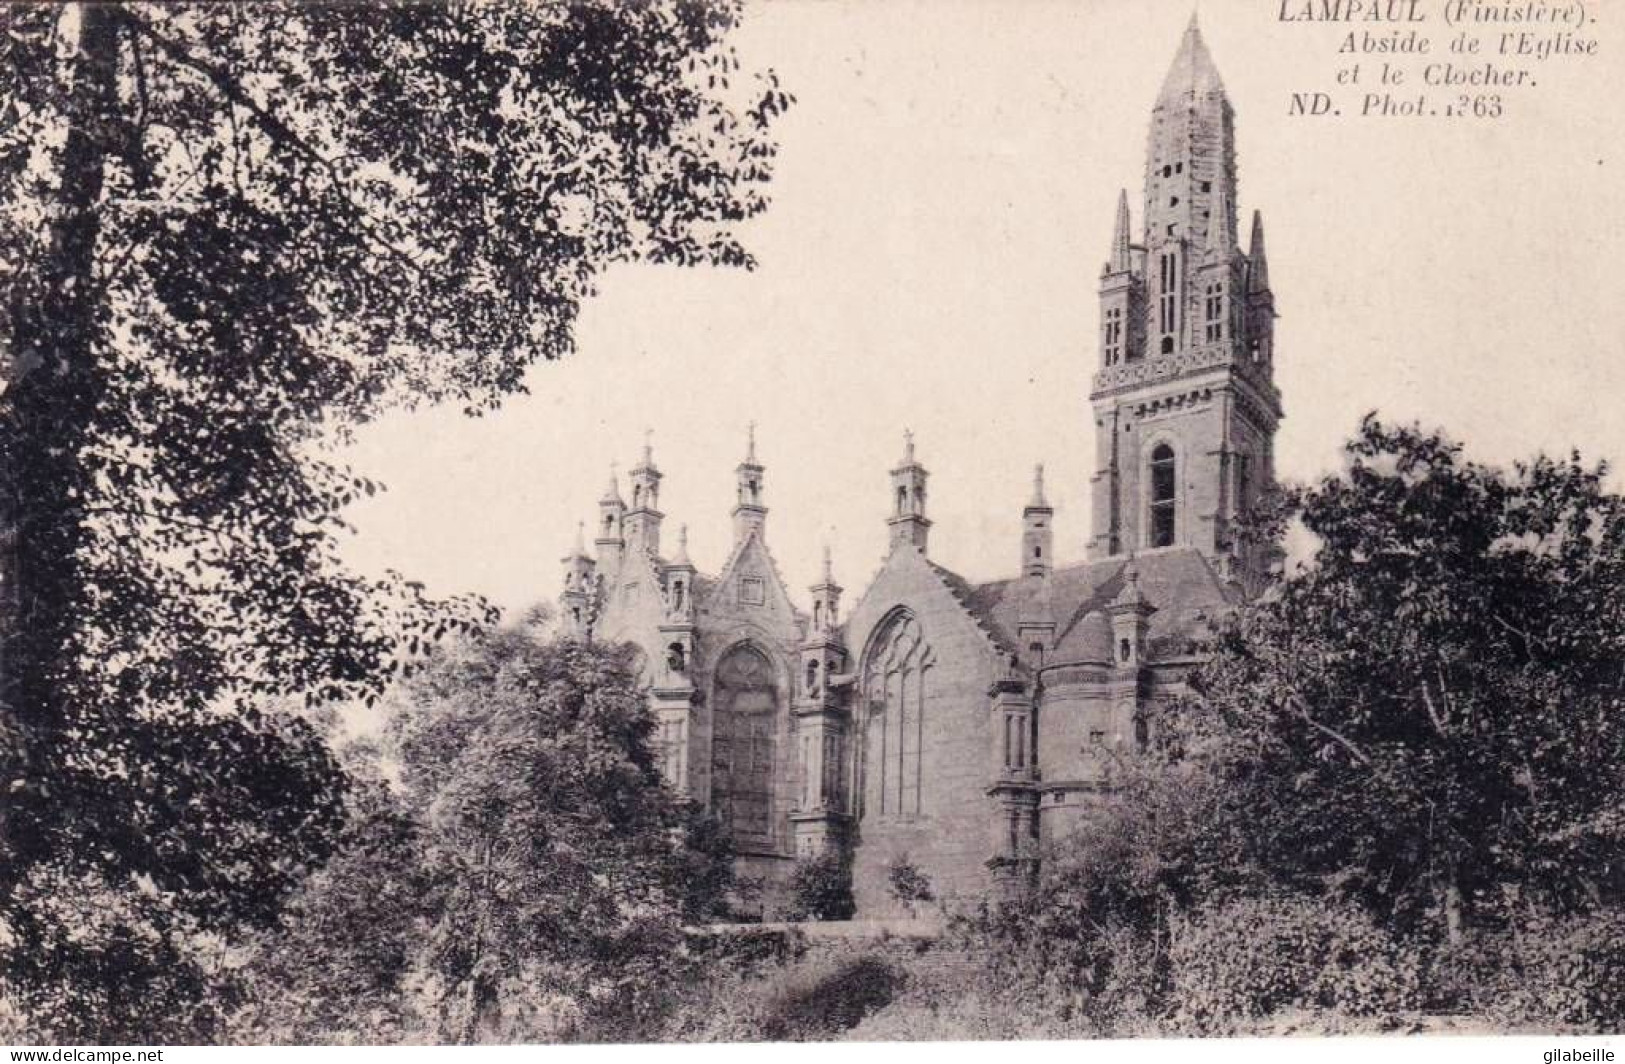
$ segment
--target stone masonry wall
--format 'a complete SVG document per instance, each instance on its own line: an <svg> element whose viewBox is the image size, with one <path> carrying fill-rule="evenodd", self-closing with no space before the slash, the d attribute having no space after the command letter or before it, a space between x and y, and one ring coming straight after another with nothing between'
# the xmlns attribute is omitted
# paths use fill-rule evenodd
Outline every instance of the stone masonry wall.
<svg viewBox="0 0 1625 1064"><path fill-rule="evenodd" d="M857 657L858 676L862 677L865 650L873 636L906 604L936 655L926 688L921 764L922 777L920 814L908 817L880 813L877 801L868 802L863 819L854 825L854 890L860 918L895 914L899 908L888 892L888 873L894 861L907 857L928 877L939 899L981 895L989 884L986 862L994 851L990 840L994 807L986 792L990 781L991 740L988 691L996 661L993 645L919 553L907 547L895 551L848 621L848 645ZM852 704L855 717L865 716L863 693L855 691Z"/></svg>

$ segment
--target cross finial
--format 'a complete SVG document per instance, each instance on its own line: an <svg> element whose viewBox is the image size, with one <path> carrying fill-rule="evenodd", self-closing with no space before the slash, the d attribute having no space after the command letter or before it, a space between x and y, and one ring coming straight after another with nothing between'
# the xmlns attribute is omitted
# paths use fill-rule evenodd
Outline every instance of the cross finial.
<svg viewBox="0 0 1625 1064"><path fill-rule="evenodd" d="M756 459L756 421L752 420L748 423L747 430L747 462L755 463Z"/></svg>

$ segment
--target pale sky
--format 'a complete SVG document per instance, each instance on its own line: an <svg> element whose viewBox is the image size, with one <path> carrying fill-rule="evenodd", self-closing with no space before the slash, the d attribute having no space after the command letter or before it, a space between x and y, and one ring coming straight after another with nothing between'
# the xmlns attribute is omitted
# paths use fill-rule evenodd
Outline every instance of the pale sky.
<svg viewBox="0 0 1625 1064"><path fill-rule="evenodd" d="M1117 0L770 0L750 7L737 42L745 65L772 65L799 102L783 120L772 209L744 229L757 272L617 267L584 312L575 356L531 371L531 394L478 421L450 409L394 417L368 430L348 459L391 490L355 508L348 557L365 572L396 567L442 594L475 590L510 608L553 598L578 519L591 522L612 461L628 469L652 429L669 549L686 522L695 563L715 573L729 550L734 471L754 419L765 476L769 544L801 605L827 541L851 603L884 556L887 477L910 427L931 477L932 558L975 580L1013 575L1033 463L1045 462L1061 563L1083 558L1093 446L1087 395L1097 356L1097 287L1119 188L1128 187L1137 228L1149 112L1191 9L1187 4ZM1625 459L1625 297L1617 258L1625 244L1625 190L1620 173L1625 30L1609 22L1591 27L1604 49L1594 60L1537 65L1535 88L1505 95L1503 119L1288 118L1288 94L1330 87L1340 28L1278 23L1276 0L1202 0L1200 23L1237 113L1241 224L1262 208L1278 310L1276 374L1287 414L1276 443L1279 473L1300 480L1336 467L1339 448L1366 410L1447 428L1477 457L1500 462L1546 449Z"/></svg>

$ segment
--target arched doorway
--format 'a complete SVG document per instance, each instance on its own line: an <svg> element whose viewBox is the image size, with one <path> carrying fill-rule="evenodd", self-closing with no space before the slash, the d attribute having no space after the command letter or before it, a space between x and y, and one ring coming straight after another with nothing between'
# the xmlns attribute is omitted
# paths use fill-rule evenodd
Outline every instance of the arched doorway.
<svg viewBox="0 0 1625 1064"><path fill-rule="evenodd" d="M771 845L773 835L774 773L780 694L775 668L763 652L747 643L734 647L719 662L714 673L712 759L712 808L728 828L736 844Z"/></svg>

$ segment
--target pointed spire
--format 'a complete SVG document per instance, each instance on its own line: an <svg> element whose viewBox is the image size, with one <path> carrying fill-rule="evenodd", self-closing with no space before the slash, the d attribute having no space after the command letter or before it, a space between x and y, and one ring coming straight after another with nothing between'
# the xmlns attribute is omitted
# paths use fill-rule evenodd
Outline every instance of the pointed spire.
<svg viewBox="0 0 1625 1064"><path fill-rule="evenodd" d="M1183 98L1225 94L1218 72L1201 34L1194 10L1184 33L1179 50L1164 81L1158 100L1159 105L1178 101Z"/></svg>
<svg viewBox="0 0 1625 1064"><path fill-rule="evenodd" d="M1033 481L1033 494L1027 506L1028 510L1045 509L1050 509L1046 499L1044 483L1044 466L1042 462L1035 465Z"/></svg>
<svg viewBox="0 0 1625 1064"><path fill-rule="evenodd" d="M587 556L585 547L584 532L584 522L578 520L572 551L572 556L578 558Z"/></svg>
<svg viewBox="0 0 1625 1064"><path fill-rule="evenodd" d="M678 567L693 568L688 552L688 531L687 524L682 524L679 529L678 541L675 556L669 564L670 567Z"/></svg>
<svg viewBox="0 0 1625 1064"><path fill-rule="evenodd" d="M914 465L916 461L915 456L915 444L914 435L911 429L904 429L905 451L901 465L906 466Z"/></svg>
<svg viewBox="0 0 1625 1064"><path fill-rule="evenodd" d="M741 544L752 532L761 533L764 528L767 509L763 501L764 468L757 459L755 444L755 422L751 421L748 426L747 437L747 455L736 468L736 504L733 511L735 542Z"/></svg>
<svg viewBox="0 0 1625 1064"><path fill-rule="evenodd" d="M1248 293L1264 293L1270 290L1264 235L1264 228L1260 211L1254 210L1249 250Z"/></svg>
<svg viewBox="0 0 1625 1064"><path fill-rule="evenodd" d="M813 596L813 609L809 631L814 637L827 640L839 625L838 614L842 589L834 579L830 548L827 542L823 545L822 578L810 588Z"/></svg>
<svg viewBox="0 0 1625 1064"><path fill-rule="evenodd" d="M1109 264L1110 272L1117 273L1128 272L1132 267L1130 244L1130 215L1126 189L1121 189L1117 208Z"/></svg>
<svg viewBox="0 0 1625 1064"><path fill-rule="evenodd" d="M1139 584L1140 573L1134 555L1130 554L1122 572L1124 583L1120 591L1110 604L1114 611L1125 608L1135 609L1146 613L1155 612Z"/></svg>
<svg viewBox="0 0 1625 1064"><path fill-rule="evenodd" d="M646 428L644 432L644 440L641 464L639 468L646 469L653 469L654 465L652 455L652 442L653 428Z"/></svg>
<svg viewBox="0 0 1625 1064"><path fill-rule="evenodd" d="M618 487L618 472L616 464L612 462L610 468L609 481L600 502L607 503L623 503Z"/></svg>

